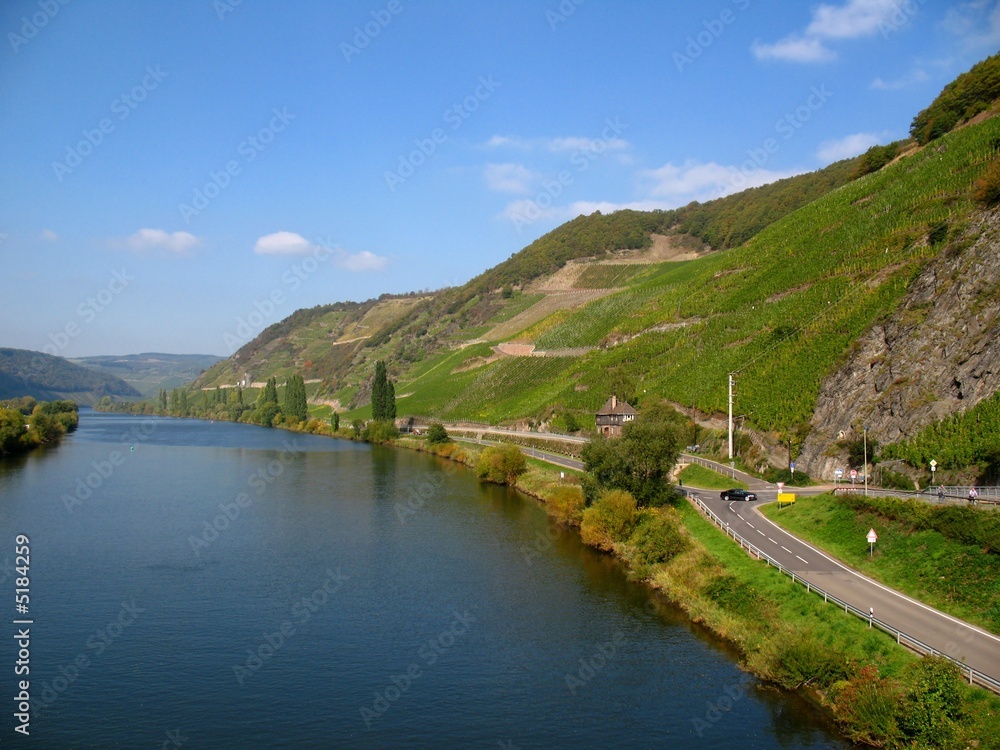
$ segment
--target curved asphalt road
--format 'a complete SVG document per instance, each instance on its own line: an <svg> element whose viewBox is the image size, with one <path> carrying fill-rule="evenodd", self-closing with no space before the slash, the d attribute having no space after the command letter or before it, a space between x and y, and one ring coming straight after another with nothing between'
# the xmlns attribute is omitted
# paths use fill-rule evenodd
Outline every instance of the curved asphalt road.
<svg viewBox="0 0 1000 750"><path fill-rule="evenodd" d="M900 631L996 680L1000 680L1000 637L935 609L879 583L850 568L780 528L761 514L754 503L724 501L716 490L693 490L717 516L734 531L801 578L863 611L873 610L876 619ZM777 487L736 471L737 476L765 501L776 499ZM804 491L796 487L798 495L815 494L826 490L811 488ZM731 469L715 463L716 470L732 475Z"/></svg>

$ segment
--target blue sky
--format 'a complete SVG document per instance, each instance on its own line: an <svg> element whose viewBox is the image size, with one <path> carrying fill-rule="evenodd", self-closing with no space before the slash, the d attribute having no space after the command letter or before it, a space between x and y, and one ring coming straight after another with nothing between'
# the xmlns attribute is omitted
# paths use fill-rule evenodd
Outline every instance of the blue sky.
<svg viewBox="0 0 1000 750"><path fill-rule="evenodd" d="M72 356L158 351L225 354L300 307L461 284L577 214L625 207L671 208L819 167L907 134L910 121L953 77L1000 48L1000 1L946 2L919 0L836 0L826 3L750 0L699 2L620 0L339 0L335 2L228 0L105 2L98 0L6 0L0 8L0 139L4 178L0 184L1 344Z"/></svg>

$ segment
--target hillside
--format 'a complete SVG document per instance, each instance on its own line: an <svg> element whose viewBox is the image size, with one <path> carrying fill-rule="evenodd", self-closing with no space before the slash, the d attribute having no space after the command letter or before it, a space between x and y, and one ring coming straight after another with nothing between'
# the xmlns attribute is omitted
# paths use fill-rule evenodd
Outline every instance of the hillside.
<svg viewBox="0 0 1000 750"><path fill-rule="evenodd" d="M736 407L746 461L780 461L799 454L800 469L823 477L843 465L863 423L877 443L903 442L945 416L971 408L997 391L995 352L998 283L997 210L988 205L1000 150L1000 119L986 116L980 100L991 92L993 65L972 69L959 88L975 120L958 119L926 145L899 142L822 170L707 203L668 211L583 215L551 232L460 288L300 310L206 372L195 384L201 390L299 373L306 379L312 404L335 408L347 417L366 417L373 362L387 360L403 415L512 424L528 422L592 426L594 410L613 392L639 406L649 396L663 397L707 419L726 411L728 372L736 373Z"/></svg>
<svg viewBox="0 0 1000 750"><path fill-rule="evenodd" d="M98 356L68 359L74 364L119 378L133 387L144 397L154 396L161 389L170 390L190 383L223 358L213 355L182 355L158 353L144 353L133 355L111 356Z"/></svg>
<svg viewBox="0 0 1000 750"><path fill-rule="evenodd" d="M115 376L91 370L72 363L63 358L35 351L6 348L0 348L0 400L29 396L41 401L70 400L82 405L92 405L105 395L121 398L138 398L141 394L136 389Z"/></svg>

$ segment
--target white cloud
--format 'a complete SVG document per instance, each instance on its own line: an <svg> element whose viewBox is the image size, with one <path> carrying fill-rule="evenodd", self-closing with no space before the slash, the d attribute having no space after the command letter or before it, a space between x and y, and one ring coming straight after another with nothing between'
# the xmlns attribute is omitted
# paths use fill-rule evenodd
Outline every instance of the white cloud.
<svg viewBox="0 0 1000 750"><path fill-rule="evenodd" d="M864 152L881 141L881 137L874 133L856 133L837 139L828 140L821 143L817 152L817 158L825 164L856 156Z"/></svg>
<svg viewBox="0 0 1000 750"><path fill-rule="evenodd" d="M59 236L55 231L48 229L43 229L39 236L41 240L46 241L53 242L59 240Z"/></svg>
<svg viewBox="0 0 1000 750"><path fill-rule="evenodd" d="M640 175L650 186L650 195L664 199L670 207L681 206L695 200L702 202L766 184L801 173L801 171L786 171L780 172L757 167L755 163L749 162L749 166L741 167L722 165L714 162L704 163L689 160L679 166L669 163L655 170L648 170Z"/></svg>
<svg viewBox="0 0 1000 750"><path fill-rule="evenodd" d="M356 272L371 271L381 271L388 265L388 258L374 254L368 251L363 251L353 254L342 251L335 260L337 266Z"/></svg>
<svg viewBox="0 0 1000 750"><path fill-rule="evenodd" d="M264 255L295 255L313 253L314 245L297 233L280 231L262 237L257 240L254 247L254 253Z"/></svg>
<svg viewBox="0 0 1000 750"><path fill-rule="evenodd" d="M559 137L550 139L545 142L546 149L553 152L576 151L589 151L600 152L606 150L613 150L617 151L627 149L630 145L628 141L620 138L591 138L574 136L572 137Z"/></svg>
<svg viewBox="0 0 1000 750"><path fill-rule="evenodd" d="M894 14L899 12L899 0L849 0L844 6L820 5L813 10L813 19L805 31L807 35L826 38L847 39L870 35L880 30L882 24L888 23Z"/></svg>
<svg viewBox="0 0 1000 750"><path fill-rule="evenodd" d="M588 215L596 211L607 213L625 209L644 211L663 210L680 207L694 201L704 202L799 174L806 170L777 171L760 168L753 162L740 166L726 166L714 162L704 163L689 160L680 166L668 163L657 169L644 171L638 174L646 197L624 202L578 200L566 205L553 205L544 192L536 199L521 199L509 202L499 216L518 228L542 220L567 221L581 214Z"/></svg>
<svg viewBox="0 0 1000 750"><path fill-rule="evenodd" d="M521 164L509 163L498 164L490 162L484 169L484 177L490 190L508 193L529 193L533 182L537 181L537 176Z"/></svg>
<svg viewBox="0 0 1000 750"><path fill-rule="evenodd" d="M923 83L927 82L931 77L922 69L917 69L912 72L896 79L887 80L877 77L871 83L870 88L877 90L899 90Z"/></svg>
<svg viewBox="0 0 1000 750"><path fill-rule="evenodd" d="M493 135L485 145L490 148L509 147L521 147L522 141L516 138L505 136Z"/></svg>
<svg viewBox="0 0 1000 750"><path fill-rule="evenodd" d="M375 271L383 270L388 265L388 258L366 251L361 251L353 254L328 242L323 245L311 243L298 233L282 231L259 237L254 246L254 253L264 255L313 255L322 260L332 256L334 265L352 272Z"/></svg>
<svg viewBox="0 0 1000 750"><path fill-rule="evenodd" d="M836 54L827 48L819 38L806 38L796 35L792 35L772 44L766 44L755 41L751 48L755 57L760 60L773 59L794 62L826 62L836 58Z"/></svg>
<svg viewBox="0 0 1000 750"><path fill-rule="evenodd" d="M811 20L803 32L793 33L774 43L753 42L752 51L757 59L774 59L807 63L832 61L838 55L824 44L824 40L853 39L872 35L880 31L884 33L887 28L898 28L898 15L904 13L897 0L848 0L842 5L821 4L813 9Z"/></svg>
<svg viewBox="0 0 1000 750"><path fill-rule="evenodd" d="M193 248L200 244L201 239L187 232L180 231L171 233L161 229L142 228L125 240L126 246L133 250L140 251L157 250L164 250L175 255L186 256L190 255Z"/></svg>

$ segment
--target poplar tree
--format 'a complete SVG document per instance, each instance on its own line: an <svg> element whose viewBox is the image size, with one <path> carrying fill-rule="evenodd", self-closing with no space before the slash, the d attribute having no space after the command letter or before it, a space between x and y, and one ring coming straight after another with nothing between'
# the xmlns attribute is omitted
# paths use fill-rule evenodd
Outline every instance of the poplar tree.
<svg viewBox="0 0 1000 750"><path fill-rule="evenodd" d="M374 420L379 421L386 419L387 395L387 381L385 364L383 360L377 360L375 367L375 372L372 385L372 394L371 398L372 414Z"/></svg>
<svg viewBox="0 0 1000 750"><path fill-rule="evenodd" d="M292 417L300 421L305 421L308 417L308 408L306 392L304 381L301 375L294 374L289 376L286 382L286 386L283 411L286 416Z"/></svg>

